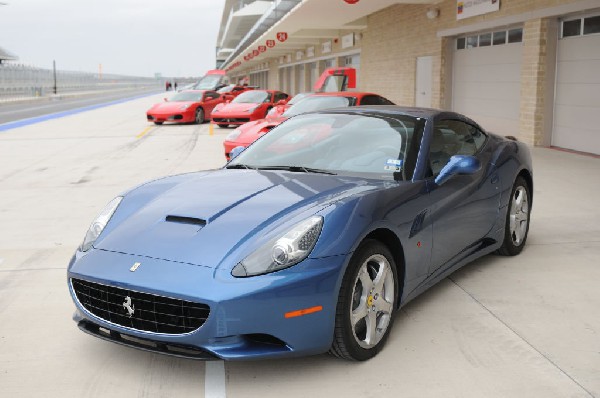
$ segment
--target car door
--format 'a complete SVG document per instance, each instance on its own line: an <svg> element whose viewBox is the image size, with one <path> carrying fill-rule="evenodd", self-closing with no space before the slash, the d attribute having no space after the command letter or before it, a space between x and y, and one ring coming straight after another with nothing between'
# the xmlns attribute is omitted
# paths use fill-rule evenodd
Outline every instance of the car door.
<svg viewBox="0 0 600 398"><path fill-rule="evenodd" d="M495 226L499 211L500 201L500 180L495 166L490 162L493 156L491 145L486 145L488 137L476 127L460 120L446 120L434 121L430 143L429 156L429 176L427 180L429 195L431 201L430 214L433 226L433 243L430 274L441 272L475 251L483 248L491 242L486 238ZM441 185L435 184L435 178L452 155L471 155L477 157L481 164L480 170L470 175L455 175Z"/></svg>
<svg viewBox="0 0 600 398"><path fill-rule="evenodd" d="M221 96L218 93L210 91L208 91L204 93L203 102L203 106L206 116L206 117L210 117L211 114L213 110L216 105L222 102Z"/></svg>

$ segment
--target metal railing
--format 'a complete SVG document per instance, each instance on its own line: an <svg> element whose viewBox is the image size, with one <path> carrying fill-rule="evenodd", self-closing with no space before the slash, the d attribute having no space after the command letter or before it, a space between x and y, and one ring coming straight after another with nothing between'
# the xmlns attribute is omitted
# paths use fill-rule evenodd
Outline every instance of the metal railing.
<svg viewBox="0 0 600 398"><path fill-rule="evenodd" d="M48 96L54 94L54 74L52 70L17 64L3 63L0 67L0 101L13 100ZM79 92L112 91L139 88L160 88L162 82L152 77L137 77L107 74L101 75L93 73L56 70L56 93L60 95Z"/></svg>

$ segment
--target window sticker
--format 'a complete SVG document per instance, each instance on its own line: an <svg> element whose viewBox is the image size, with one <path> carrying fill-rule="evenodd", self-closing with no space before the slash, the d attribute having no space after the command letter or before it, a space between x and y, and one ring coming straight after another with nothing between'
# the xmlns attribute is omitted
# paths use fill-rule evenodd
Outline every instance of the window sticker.
<svg viewBox="0 0 600 398"><path fill-rule="evenodd" d="M399 159L388 159L384 168L384 170L397 172L402 170L402 167L403 161Z"/></svg>

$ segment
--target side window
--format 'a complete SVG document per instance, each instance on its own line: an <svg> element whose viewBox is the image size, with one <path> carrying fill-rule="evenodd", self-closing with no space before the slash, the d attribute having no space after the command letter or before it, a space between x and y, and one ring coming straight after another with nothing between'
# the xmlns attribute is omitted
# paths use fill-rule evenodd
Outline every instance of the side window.
<svg viewBox="0 0 600 398"><path fill-rule="evenodd" d="M396 105L391 101L383 97L378 97L379 101L380 101L380 105Z"/></svg>
<svg viewBox="0 0 600 398"><path fill-rule="evenodd" d="M288 95L284 93L278 92L275 97L275 101L274 102L276 103L281 100L285 100L288 96Z"/></svg>
<svg viewBox="0 0 600 398"><path fill-rule="evenodd" d="M375 95L368 95L363 97L361 101L360 105L394 105L392 102L383 97Z"/></svg>
<svg viewBox="0 0 600 398"><path fill-rule="evenodd" d="M380 105L380 103L377 96L372 95L368 95L363 97L360 103L360 105Z"/></svg>
<svg viewBox="0 0 600 398"><path fill-rule="evenodd" d="M437 176L453 155L475 155L485 142L486 136L478 129L461 121L455 120L443 120L434 124L433 133L430 148L430 154L429 159L432 175Z"/></svg>
<svg viewBox="0 0 600 398"><path fill-rule="evenodd" d="M484 145L487 138L487 136L482 131L475 127L471 125L468 125L468 129L470 134L472 138L477 151L479 151Z"/></svg>

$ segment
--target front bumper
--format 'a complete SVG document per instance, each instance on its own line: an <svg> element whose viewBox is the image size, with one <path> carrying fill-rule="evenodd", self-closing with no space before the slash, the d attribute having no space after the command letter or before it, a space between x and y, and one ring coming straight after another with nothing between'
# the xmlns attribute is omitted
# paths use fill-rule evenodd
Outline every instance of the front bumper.
<svg viewBox="0 0 600 398"><path fill-rule="evenodd" d="M204 359L214 357L228 360L262 358L318 354L328 350L332 342L339 284L346 256L338 256L320 259L308 259L288 269L270 274L248 278L233 278L230 271L94 249L87 254L77 253L69 268L68 275L70 292L77 308L74 318L82 330L101 338L134 347L173 355ZM85 309L76 296L71 282L73 278L135 291L205 304L211 308L204 325L189 333L177 334L152 333L115 324L94 315ZM301 316L285 317L290 312L322 306L320 311ZM131 264L142 263L134 273L130 271Z"/></svg>
<svg viewBox="0 0 600 398"><path fill-rule="evenodd" d="M153 112L153 113L147 112L147 120L150 122L164 122L187 123L195 121L195 114L185 111L180 112L166 113L157 113Z"/></svg>

